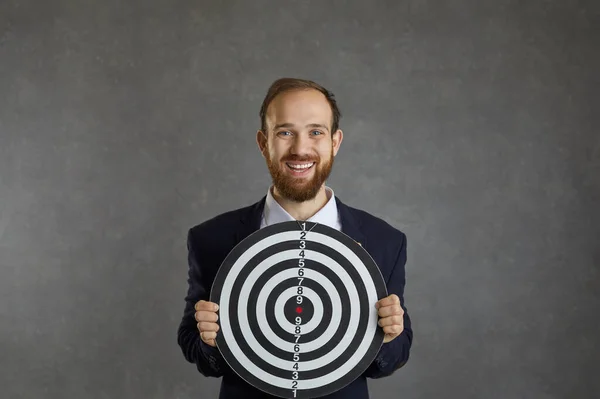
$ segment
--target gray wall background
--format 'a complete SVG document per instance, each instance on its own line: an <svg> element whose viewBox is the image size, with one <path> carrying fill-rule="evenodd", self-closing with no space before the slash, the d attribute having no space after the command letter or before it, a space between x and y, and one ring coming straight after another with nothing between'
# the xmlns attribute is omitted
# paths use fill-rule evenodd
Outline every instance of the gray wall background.
<svg viewBox="0 0 600 399"><path fill-rule="evenodd" d="M260 104L270 82L284 75L314 79L334 91L342 108L345 137L329 183L344 201L384 218L409 236L406 302L414 323L415 339L410 363L391 377L370 382L373 398L600 398L600 182L599 87L600 3L593 1L331 1L327 2L207 1L33 1L1 0L0 5L0 397L6 398L216 398L219 380L204 378L184 359L176 342L176 330L183 311L187 272L185 235L189 227L221 212L253 203L265 194L271 179L254 142Z"/></svg>

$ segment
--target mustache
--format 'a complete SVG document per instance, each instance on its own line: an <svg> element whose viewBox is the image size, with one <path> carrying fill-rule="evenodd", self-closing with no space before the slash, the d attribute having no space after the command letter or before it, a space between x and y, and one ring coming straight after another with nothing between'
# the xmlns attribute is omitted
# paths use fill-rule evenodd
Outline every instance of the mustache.
<svg viewBox="0 0 600 399"><path fill-rule="evenodd" d="M321 159L319 157L303 156L287 156L283 158L280 160L283 162L317 162Z"/></svg>

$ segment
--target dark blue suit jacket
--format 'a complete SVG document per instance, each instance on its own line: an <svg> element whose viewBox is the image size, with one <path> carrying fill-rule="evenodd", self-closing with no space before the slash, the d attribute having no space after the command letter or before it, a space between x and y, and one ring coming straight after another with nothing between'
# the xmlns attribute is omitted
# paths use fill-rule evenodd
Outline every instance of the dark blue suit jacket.
<svg viewBox="0 0 600 399"><path fill-rule="evenodd" d="M239 377L226 363L218 350L205 344L200 338L195 318L194 304L201 299L208 300L213 280L222 262L235 245L255 231L259 229L266 196L255 204L222 214L193 227L189 230L187 239L189 268L188 275L188 289L183 317L178 330L178 343L186 359L197 366L198 371L205 376L222 377L221 389L219 398L226 399L275 398L251 386ZM336 197L337 205L343 232L361 244L376 262L387 284L388 294L395 294L399 296L404 312L404 332L389 343L383 344L376 358L362 375L344 388L325 397L329 399L342 398L365 399L369 397L367 386L367 378L378 378L388 376L407 362L411 346L413 333L409 316L404 301L406 250L406 235L379 218L365 212L345 205Z"/></svg>

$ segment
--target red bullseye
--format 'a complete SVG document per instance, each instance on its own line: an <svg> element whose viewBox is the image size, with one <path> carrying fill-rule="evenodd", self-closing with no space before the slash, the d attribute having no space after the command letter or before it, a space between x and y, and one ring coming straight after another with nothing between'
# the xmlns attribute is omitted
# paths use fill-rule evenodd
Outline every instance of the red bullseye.
<svg viewBox="0 0 600 399"><path fill-rule="evenodd" d="M303 311L302 307L298 307L297 306L296 311L298 314L302 313L302 309Z"/></svg>

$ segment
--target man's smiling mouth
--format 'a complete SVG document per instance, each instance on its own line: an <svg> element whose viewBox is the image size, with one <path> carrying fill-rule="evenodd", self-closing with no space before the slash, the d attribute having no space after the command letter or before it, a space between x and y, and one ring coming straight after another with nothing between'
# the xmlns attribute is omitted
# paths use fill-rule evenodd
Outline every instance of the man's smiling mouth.
<svg viewBox="0 0 600 399"><path fill-rule="evenodd" d="M304 162L300 163L298 162L294 163L286 162L286 165L291 172L293 176L303 176L309 173L309 172L313 167L315 164L315 162Z"/></svg>
<svg viewBox="0 0 600 399"><path fill-rule="evenodd" d="M314 165L314 162L310 162L306 163L293 163L295 164L290 163L286 163L286 165L290 168L294 170L301 171L308 169Z"/></svg>

